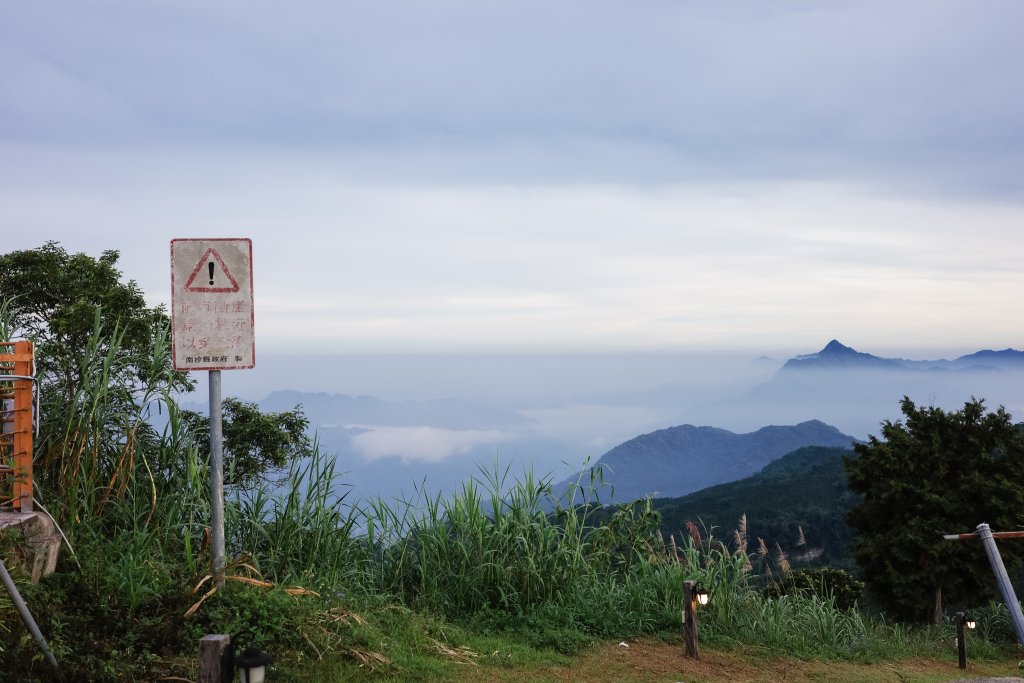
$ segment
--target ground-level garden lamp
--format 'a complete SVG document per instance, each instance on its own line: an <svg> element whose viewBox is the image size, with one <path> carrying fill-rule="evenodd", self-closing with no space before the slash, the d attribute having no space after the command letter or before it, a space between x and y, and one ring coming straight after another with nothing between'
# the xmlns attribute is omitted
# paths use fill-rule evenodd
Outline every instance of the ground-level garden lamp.
<svg viewBox="0 0 1024 683"><path fill-rule="evenodd" d="M684 581L684 610L683 615L686 656L695 659L699 659L698 634L696 612L697 605L706 606L709 601L709 593L704 587L694 581Z"/></svg>
<svg viewBox="0 0 1024 683"><path fill-rule="evenodd" d="M977 624L975 618L962 612L957 612L954 618L957 630L957 644L959 667L961 669L966 669L967 665L966 656L965 629L975 629Z"/></svg>
<svg viewBox="0 0 1024 683"><path fill-rule="evenodd" d="M239 683L263 683L266 679L266 667L273 662L273 656L257 648L249 647L234 658L234 663L237 668L239 676Z"/></svg>

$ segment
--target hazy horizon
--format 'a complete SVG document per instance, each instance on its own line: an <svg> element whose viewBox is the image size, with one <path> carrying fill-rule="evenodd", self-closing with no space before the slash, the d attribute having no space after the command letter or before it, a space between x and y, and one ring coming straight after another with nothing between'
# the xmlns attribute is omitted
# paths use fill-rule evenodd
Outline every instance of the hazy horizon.
<svg viewBox="0 0 1024 683"><path fill-rule="evenodd" d="M223 372L223 394L259 402L266 410L288 410L301 403L327 452L337 455L343 481L355 484L357 491L394 494L424 484L428 490L446 489L496 462L532 469L559 479L625 441L650 432L686 424L745 433L818 419L859 440L878 433L883 421L901 418L899 403L905 394L918 403L955 410L974 396L986 399L990 410L1003 405L1020 421L1024 421L1024 398L1017 389L1024 380L1024 372L944 372L910 371L893 375L868 371L826 371L777 373L787 358L748 353L600 353L578 354L390 354L262 359L254 370ZM184 401L194 409L205 410L205 373L193 373L201 386ZM913 360L936 360L940 358L925 351L892 355ZM337 397L353 397L338 405ZM878 355L875 349L855 349Z"/></svg>
<svg viewBox="0 0 1024 683"><path fill-rule="evenodd" d="M743 375L745 366L768 359L780 366L794 356L819 352L832 338L804 348L788 348L715 351L707 350L673 350L507 351L463 351L350 353L257 351L257 363L254 369L227 371L222 375L226 393L248 400L258 400L279 389L372 396L393 400L412 400L541 394L553 388L538 386L551 379L550 372L560 376L558 392L592 391L595 386L624 391L653 383L699 379L705 374L717 382L722 375ZM837 339L854 350L882 357L915 360L949 360L985 349L1000 350L1004 347L862 347ZM206 373L195 372L198 388L191 396L205 393ZM524 364L544 369L525 375L517 370ZM607 368L608 374L594 373L594 368Z"/></svg>

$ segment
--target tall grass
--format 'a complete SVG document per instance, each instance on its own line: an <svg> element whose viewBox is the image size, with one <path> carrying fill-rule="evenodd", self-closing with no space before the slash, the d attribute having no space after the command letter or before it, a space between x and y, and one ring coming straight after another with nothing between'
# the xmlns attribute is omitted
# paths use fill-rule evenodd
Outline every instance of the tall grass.
<svg viewBox="0 0 1024 683"><path fill-rule="evenodd" d="M409 604L451 615L470 613L486 607L519 613L538 603L555 598L592 570L586 561L586 549L573 524L558 525L542 505L552 501L549 483L539 482L529 473L506 493L501 490L508 472L492 471L465 483L455 496L426 498L421 512L410 512L398 534L401 539L379 555L379 561L395 564L378 572L391 584L382 587L402 596ZM378 500L373 509L379 513L387 506ZM394 519L396 515L385 513L384 518ZM556 506L556 516L563 511Z"/></svg>
<svg viewBox="0 0 1024 683"><path fill-rule="evenodd" d="M347 494L340 491L334 459L321 450L318 442L314 439L311 454L307 459L294 461L290 464L284 485L272 487L261 481L253 491L235 490L233 499L226 509L230 548L237 556L249 556L265 576L275 581L302 582L326 591L365 578L363 545L354 538L353 530L359 518L356 511L344 503Z"/></svg>
<svg viewBox="0 0 1024 683"><path fill-rule="evenodd" d="M63 522L102 519L106 506L127 494L130 485L147 484L151 509L155 512L158 483L150 459L167 448L165 443L159 443L150 423L152 412L169 408L173 402L168 393L170 369L167 360L170 351L169 334L166 327L157 331L147 358L154 371L143 373L148 379L130 386L112 381L127 361L120 349L124 331L117 327L109 331L104 330L97 311L93 332L79 361L78 378L69 395L46 393L42 413L41 437L37 446L38 476L42 485L60 496L60 505L56 506ZM145 474L144 479L136 480L135 473L140 466ZM173 462L181 461L176 451L169 459Z"/></svg>

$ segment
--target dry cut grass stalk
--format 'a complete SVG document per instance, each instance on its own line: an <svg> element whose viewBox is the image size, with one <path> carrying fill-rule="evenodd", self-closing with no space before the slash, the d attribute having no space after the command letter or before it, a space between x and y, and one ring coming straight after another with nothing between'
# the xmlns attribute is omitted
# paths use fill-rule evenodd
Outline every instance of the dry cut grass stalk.
<svg viewBox="0 0 1024 683"><path fill-rule="evenodd" d="M459 663L476 665L476 662L472 661L473 658L479 657L479 654L471 650L466 646L460 646L456 648L452 648L436 639L430 638L430 640L434 646L437 653L446 658Z"/></svg>

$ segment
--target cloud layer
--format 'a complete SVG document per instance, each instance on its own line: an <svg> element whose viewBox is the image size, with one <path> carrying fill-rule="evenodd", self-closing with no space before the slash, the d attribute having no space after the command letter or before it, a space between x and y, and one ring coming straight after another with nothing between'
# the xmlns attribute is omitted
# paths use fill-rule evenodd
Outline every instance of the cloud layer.
<svg viewBox="0 0 1024 683"><path fill-rule="evenodd" d="M370 462L395 456L405 464L413 462L440 463L454 456L467 454L482 446L499 444L512 438L512 435L493 430L452 430L425 426L413 427L376 427L372 430L353 436L351 440L352 449L359 456Z"/></svg>
<svg viewBox="0 0 1024 683"><path fill-rule="evenodd" d="M283 13L277 3L116 2L95 5L19 3L5 11L0 109L3 139L49 144L139 146L150 149L302 149L364 178L514 182L748 181L761 178L896 183L963 193L1017 193L1024 100L1014 68L1024 60L1024 47L1016 33L1024 8L1007 0L978 5L960 0L839 3L716 4L654 1L628 4L574 0L554 5L536 0L513 3L299 2Z"/></svg>
<svg viewBox="0 0 1024 683"><path fill-rule="evenodd" d="M258 348L286 351L790 348L838 336L858 346L1010 346L1020 335L1009 314L1020 297L1024 94L1017 71L1024 60L1024 6L1012 1L915 0L906 2L808 3L570 0L563 2L297 2L284 11L277 2L109 1L96 6L72 2L10 4L0 32L0 203L7 251L57 239L73 250L121 249L123 268L155 302L169 302L168 245L172 237L252 237L254 244Z"/></svg>

